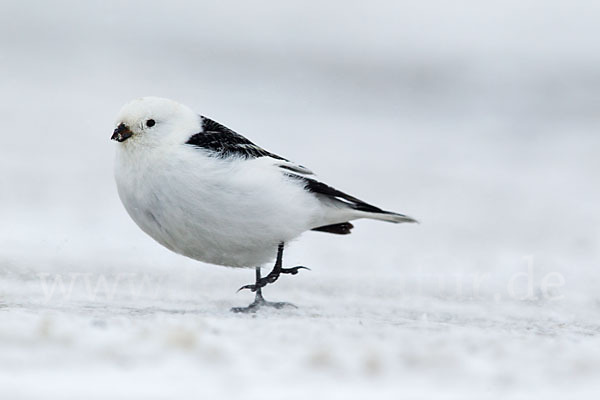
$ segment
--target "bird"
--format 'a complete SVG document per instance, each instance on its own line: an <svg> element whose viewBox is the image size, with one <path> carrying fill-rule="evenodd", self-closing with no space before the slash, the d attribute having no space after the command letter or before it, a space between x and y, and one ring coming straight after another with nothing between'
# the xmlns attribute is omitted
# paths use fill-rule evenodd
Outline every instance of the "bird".
<svg viewBox="0 0 600 400"><path fill-rule="evenodd" d="M353 227L352 221L363 218L398 223L413 223L418 221L406 215L381 209L319 181L311 170L262 148L236 132L176 101L158 97L141 97L128 102L119 111L111 139L117 142L114 171L118 195L126 211L139 228L160 244L173 252L202 262L229 267L255 269L255 283L241 287L255 293L255 299L249 306L232 308L233 312L254 312L263 307L283 308L291 303L266 301L261 293L264 287L275 282L283 274L296 275L304 266L283 268L283 253L285 245L308 230L340 235L350 234ZM263 277L260 269L275 260L272 271Z"/></svg>

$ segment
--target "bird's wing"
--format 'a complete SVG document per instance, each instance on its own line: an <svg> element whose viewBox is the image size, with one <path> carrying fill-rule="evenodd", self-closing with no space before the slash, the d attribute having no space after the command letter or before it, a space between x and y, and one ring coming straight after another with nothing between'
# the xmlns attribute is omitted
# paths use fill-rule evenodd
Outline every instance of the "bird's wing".
<svg viewBox="0 0 600 400"><path fill-rule="evenodd" d="M391 222L417 222L411 218L404 215L386 211L340 191L308 176L314 174L310 170L259 147L243 136L224 126L208 118L200 116L202 124L202 131L193 135L187 140L186 144L201 148L220 158L255 159L265 157L273 160L273 166L283 169L285 174L292 179L297 180L303 185L305 190L312 193L326 202L333 202L337 207L341 206L361 212L371 213L366 218L379 219ZM348 222L313 228L317 230L339 234L349 234L353 225Z"/></svg>
<svg viewBox="0 0 600 400"><path fill-rule="evenodd" d="M276 160L278 161L273 164L280 168L293 172L296 174L303 175L315 175L312 171L305 167L287 160Z"/></svg>
<svg viewBox="0 0 600 400"><path fill-rule="evenodd" d="M300 165L294 163L282 157L268 151L256 145L243 136L228 128L208 118L201 116L202 124L202 132L192 135L185 144L187 144L202 148L211 152L216 156L222 158L236 157L249 159L254 158L269 157L277 161L273 165L302 175L309 175L313 174L310 170Z"/></svg>
<svg viewBox="0 0 600 400"><path fill-rule="evenodd" d="M343 206L361 212L368 213L367 218L378 219L394 223L405 222L417 222L416 220L403 214L387 211L363 201L353 196L349 195L326 184L318 181L312 178L291 173L286 174L291 178L299 180L303 185L305 190L314 194L327 202L331 202L337 206ZM333 226L319 227L315 230L320 230L335 233L339 233L343 234L347 227L343 226L339 227L337 225ZM336 232L332 232L326 228L335 228ZM349 233L351 227L347 229ZM336 231L341 230L341 232Z"/></svg>
<svg viewBox="0 0 600 400"><path fill-rule="evenodd" d="M369 204L357 198L347 194L315 179L301 176L294 174L287 174L291 177L299 180L303 183L305 190L324 197L330 200L343 203L350 208L360 211L375 213L386 213L388 212Z"/></svg>

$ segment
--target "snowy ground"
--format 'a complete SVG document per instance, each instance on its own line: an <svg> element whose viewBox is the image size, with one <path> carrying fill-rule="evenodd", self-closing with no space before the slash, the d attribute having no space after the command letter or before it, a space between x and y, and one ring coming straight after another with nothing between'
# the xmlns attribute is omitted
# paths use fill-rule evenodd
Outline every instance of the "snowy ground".
<svg viewBox="0 0 600 400"><path fill-rule="evenodd" d="M519 398L597 397L600 387L600 213L599 160L600 52L597 47L599 9L593 2L575 1L565 10L560 2L508 1L494 5L465 0L451 7L443 2L375 2L368 8L334 1L311 8L300 2L247 5L170 2L171 6L142 2L54 2L54 7L5 1L0 14L0 121L0 392L0 399L213 398ZM222 269L176 256L154 243L132 223L119 203L112 178L113 143L109 142L114 115L127 99L149 94L175 98L252 138L256 143L316 170L322 179L361 198L420 219L422 224L398 226L361 220L348 238L309 232L288 248L286 265L308 265L312 271L284 277L264 293L268 299L294 302L299 308L237 316L228 309L249 303L253 295L234 291L252 280L253 271Z"/></svg>

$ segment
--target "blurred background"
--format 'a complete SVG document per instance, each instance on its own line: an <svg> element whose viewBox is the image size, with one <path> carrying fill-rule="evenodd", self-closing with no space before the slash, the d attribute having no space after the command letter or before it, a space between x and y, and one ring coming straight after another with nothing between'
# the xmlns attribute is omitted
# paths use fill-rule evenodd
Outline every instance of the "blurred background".
<svg viewBox="0 0 600 400"><path fill-rule="evenodd" d="M592 374L600 367L599 335L600 193L600 112L600 3L591 0L419 1L117 1L0 1L0 306L0 367L5 390L15 396L49 395L46 384L27 386L33 380L52 384L54 395L114 395L115 386L94 387L96 377L122 384L124 393L149 398L168 394L213 393L236 396L310 391L337 392L341 381L350 395L369 394L374 387L386 394L470 390L492 396L547 390L549 394L598 389ZM169 253L144 235L123 211L113 183L113 142L109 141L118 110L127 100L148 95L172 98L233 129L271 151L307 166L328 183L377 205L419 218L420 226L396 226L361 220L348 238L309 233L290 247L286 262L310 266L313 272L280 280L266 296L299 304L299 310L252 319L228 314L229 307L250 302L251 294L233 294L236 288L252 280L252 272L217 268ZM267 393L253 383L266 374L278 378ZM161 385L164 375L173 379L174 385Z"/></svg>

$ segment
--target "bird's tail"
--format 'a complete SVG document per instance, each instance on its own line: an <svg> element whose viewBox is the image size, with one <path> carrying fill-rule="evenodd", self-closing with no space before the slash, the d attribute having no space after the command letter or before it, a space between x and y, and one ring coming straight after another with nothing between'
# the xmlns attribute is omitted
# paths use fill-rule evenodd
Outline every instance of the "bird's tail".
<svg viewBox="0 0 600 400"><path fill-rule="evenodd" d="M364 218L385 221L393 223L418 223L418 221L408 216L402 214L391 212L386 211L378 212L371 212L361 211L360 214L361 214L359 218Z"/></svg>
<svg viewBox="0 0 600 400"><path fill-rule="evenodd" d="M348 227L344 225L347 221L361 218L365 218L390 222L395 223L417 223L418 221L405 215L384 210L380 208L367 203L353 196L347 194L314 179L294 174L287 175L302 182L306 190L317 195L320 200L328 206L341 211L339 220L314 229L332 233L345 234L349 233L352 226Z"/></svg>

